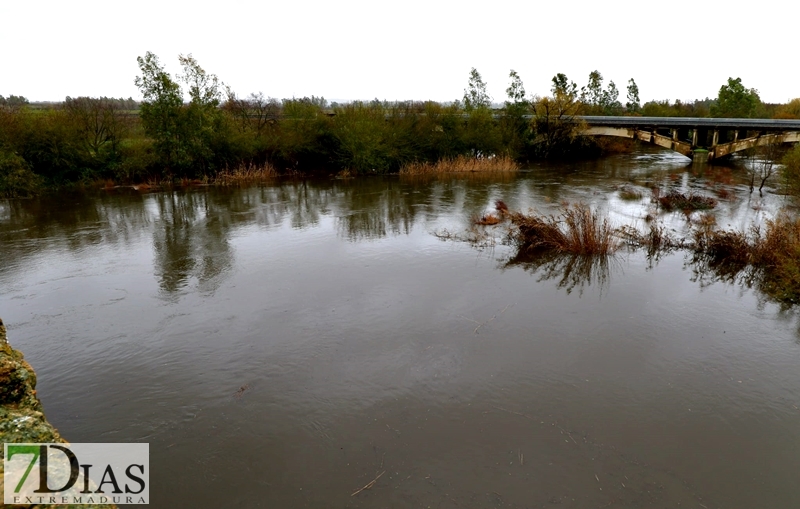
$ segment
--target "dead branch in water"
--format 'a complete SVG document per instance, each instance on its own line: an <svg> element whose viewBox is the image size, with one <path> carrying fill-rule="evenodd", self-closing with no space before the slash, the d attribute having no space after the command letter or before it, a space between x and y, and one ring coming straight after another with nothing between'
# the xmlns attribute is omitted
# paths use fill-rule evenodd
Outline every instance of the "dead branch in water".
<svg viewBox="0 0 800 509"><path fill-rule="evenodd" d="M385 474L385 470L378 475L371 481L363 487L351 494L351 498L352 497L356 495L365 490L372 488L375 484L379 478Z"/></svg>

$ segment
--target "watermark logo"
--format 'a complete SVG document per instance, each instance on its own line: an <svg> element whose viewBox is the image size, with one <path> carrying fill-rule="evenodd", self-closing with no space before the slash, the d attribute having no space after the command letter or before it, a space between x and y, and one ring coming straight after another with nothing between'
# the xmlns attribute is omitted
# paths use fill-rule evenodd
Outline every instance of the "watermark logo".
<svg viewBox="0 0 800 509"><path fill-rule="evenodd" d="M85 443L73 444L55 443L33 444L21 444L5 443L4 448L4 504L149 504L149 444Z"/></svg>

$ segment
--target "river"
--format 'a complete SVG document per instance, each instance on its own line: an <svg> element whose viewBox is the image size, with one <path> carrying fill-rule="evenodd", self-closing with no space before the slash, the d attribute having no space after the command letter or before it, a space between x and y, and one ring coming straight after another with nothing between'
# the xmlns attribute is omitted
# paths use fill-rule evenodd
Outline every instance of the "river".
<svg viewBox="0 0 800 509"><path fill-rule="evenodd" d="M38 391L49 420L72 442L149 442L153 507L390 508L599 507L781 508L800 507L800 337L796 315L750 289L698 273L680 250L652 261L642 251L621 250L605 265L565 274L569 264L512 263L513 251L496 231L496 243L482 248L434 235L461 231L500 198L513 209L555 212L563 202L585 202L607 215L613 224L643 226L648 212L677 235L688 234L690 222L682 213L654 212L647 193L640 199L621 200L620 186L688 190L725 196L713 213L719 226L741 229L775 213L785 200L774 193L749 194L741 166L693 168L681 156L643 146L637 152L584 163L536 165L514 176L404 180L396 176L340 180L288 180L242 189L209 188L143 193L128 189L98 193L66 193L37 200L0 202L0 312L15 348L21 349L38 373Z"/></svg>

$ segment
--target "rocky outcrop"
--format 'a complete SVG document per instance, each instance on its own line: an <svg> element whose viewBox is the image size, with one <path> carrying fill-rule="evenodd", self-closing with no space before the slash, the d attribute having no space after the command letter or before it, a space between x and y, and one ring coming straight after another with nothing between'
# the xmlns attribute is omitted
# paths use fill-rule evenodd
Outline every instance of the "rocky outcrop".
<svg viewBox="0 0 800 509"><path fill-rule="evenodd" d="M56 429L46 420L41 403L36 394L36 375L30 364L24 360L22 353L12 348L8 342L6 328L0 318L0 437L3 443L26 443L65 442ZM110 509L116 507L109 505L81 505L73 507L104 509ZM16 506L18 507L65 508L74 506L57 505L37 506ZM0 500L2 500L3 485L0 481ZM2 479L3 465L0 461L0 479ZM0 448L0 456L4 452Z"/></svg>

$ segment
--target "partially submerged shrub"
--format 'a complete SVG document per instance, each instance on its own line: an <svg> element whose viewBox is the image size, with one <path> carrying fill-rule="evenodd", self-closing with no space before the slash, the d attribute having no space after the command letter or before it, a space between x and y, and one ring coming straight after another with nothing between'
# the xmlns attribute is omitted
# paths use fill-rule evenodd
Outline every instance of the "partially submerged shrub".
<svg viewBox="0 0 800 509"><path fill-rule="evenodd" d="M751 259L752 248L744 232L730 231L720 231L709 228L701 228L695 232L694 238L695 242L694 247L696 253L700 253L708 257L708 261L712 266L725 264L729 267L743 268Z"/></svg>
<svg viewBox="0 0 800 509"><path fill-rule="evenodd" d="M550 251L586 255L606 255L615 251L618 246L613 229L606 218L600 218L599 214L582 203L568 208L559 216L542 216L511 213L509 216L516 229L510 234L520 251Z"/></svg>
<svg viewBox="0 0 800 509"><path fill-rule="evenodd" d="M619 195L620 199L627 201L636 201L642 199L643 195L642 192L632 187L624 186L619 191Z"/></svg>
<svg viewBox="0 0 800 509"><path fill-rule="evenodd" d="M800 219L782 214L772 220L767 220L765 231L758 227L753 227L749 234L735 231L716 231L709 228L702 229L695 234L695 263L699 264L699 272L711 270L717 277L731 281L741 277L746 285L754 286L769 297L786 304L800 304Z"/></svg>
<svg viewBox="0 0 800 509"><path fill-rule="evenodd" d="M693 193L685 194L673 191L664 196L658 196L657 200L661 207L668 211L675 210L681 210L685 211L713 209L717 204L716 200L710 197L694 194Z"/></svg>
<svg viewBox="0 0 800 509"><path fill-rule="evenodd" d="M757 241L754 247L753 262L756 266L761 267L764 273L759 283L760 290L780 301L795 304L800 303L800 218L791 218L787 215L781 214L776 219L767 221L765 235L761 236L756 229Z"/></svg>
<svg viewBox="0 0 800 509"><path fill-rule="evenodd" d="M500 217L492 213L489 213L473 220L473 224L480 225L494 225L498 224L502 221Z"/></svg>
<svg viewBox="0 0 800 509"><path fill-rule="evenodd" d="M592 279L592 274L599 275L602 280L607 274L607 266L594 264L591 259L600 258L604 260L619 247L619 238L634 248L645 247L649 258L656 258L661 254L676 249L685 249L693 253L692 263L698 279L704 279L710 274L712 280L739 281L748 286L754 286L772 299L785 304L800 304L800 219L783 214L766 222L766 228L752 227L748 232L716 230L712 215L701 216L691 242L675 238L662 226L652 222L644 233L631 225L613 229L607 220L584 204L569 206L559 215L542 215L508 212L506 204L499 200L496 204L497 214L490 213L474 221L473 225L495 225L507 218L511 224L507 238L517 246L517 251L508 265L521 264L542 273L544 279L560 278L562 285L571 288L581 281ZM476 232L486 232L474 226L470 231L473 236L465 238L474 243Z"/></svg>
<svg viewBox="0 0 800 509"><path fill-rule="evenodd" d="M735 197L735 193L732 191L728 189L724 188L716 189L716 193L718 197L722 200L731 200Z"/></svg>
<svg viewBox="0 0 800 509"><path fill-rule="evenodd" d="M782 166L780 171L782 183L787 193L794 195L800 195L800 144L798 144L786 154L782 160Z"/></svg>

